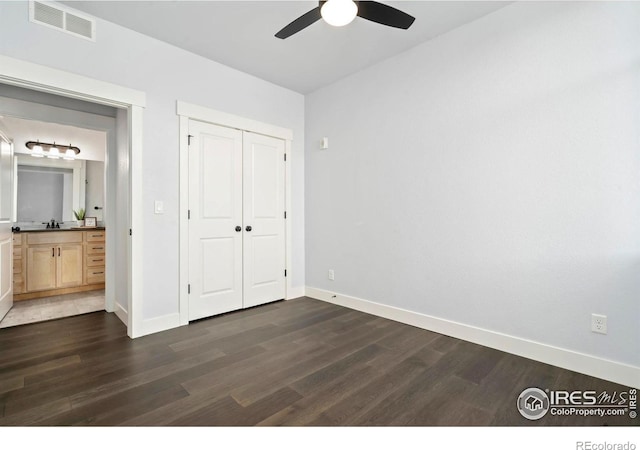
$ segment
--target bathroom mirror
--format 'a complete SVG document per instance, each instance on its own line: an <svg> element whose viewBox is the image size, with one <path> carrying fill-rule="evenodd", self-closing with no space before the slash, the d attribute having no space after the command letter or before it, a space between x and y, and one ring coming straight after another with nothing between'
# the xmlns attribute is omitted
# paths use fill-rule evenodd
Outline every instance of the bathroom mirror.
<svg viewBox="0 0 640 450"><path fill-rule="evenodd" d="M57 222L75 222L73 211L82 208L86 209L85 200L86 161L82 160L70 160L39 158L35 158L29 155L16 155L14 166L14 187L15 195L14 222L21 224L30 224L38 225L53 219Z"/></svg>

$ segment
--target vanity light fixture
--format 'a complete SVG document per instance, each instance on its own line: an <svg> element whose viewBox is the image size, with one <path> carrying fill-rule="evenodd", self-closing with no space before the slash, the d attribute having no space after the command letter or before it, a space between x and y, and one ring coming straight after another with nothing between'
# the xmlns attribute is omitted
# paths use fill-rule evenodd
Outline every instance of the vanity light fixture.
<svg viewBox="0 0 640 450"><path fill-rule="evenodd" d="M38 157L42 157L47 156L47 158L58 159L62 156L66 160L73 160L80 152L79 148L70 144L68 145L60 145L55 143L51 144L47 143L41 143L38 141L29 141L24 145L32 151L31 156Z"/></svg>

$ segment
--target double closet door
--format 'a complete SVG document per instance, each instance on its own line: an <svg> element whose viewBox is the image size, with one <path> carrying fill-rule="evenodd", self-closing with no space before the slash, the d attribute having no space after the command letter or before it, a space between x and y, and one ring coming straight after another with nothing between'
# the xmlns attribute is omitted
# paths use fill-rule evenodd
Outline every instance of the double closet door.
<svg viewBox="0 0 640 450"><path fill-rule="evenodd" d="M285 177L284 140L206 123L189 120L189 319L194 320L230 311L254 306L285 298Z"/></svg>

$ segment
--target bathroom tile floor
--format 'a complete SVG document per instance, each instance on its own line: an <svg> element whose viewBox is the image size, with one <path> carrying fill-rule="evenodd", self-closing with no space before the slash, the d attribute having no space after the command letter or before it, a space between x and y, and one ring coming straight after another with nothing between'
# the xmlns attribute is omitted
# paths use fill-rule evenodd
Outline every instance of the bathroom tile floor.
<svg viewBox="0 0 640 450"><path fill-rule="evenodd" d="M12 308L0 323L0 328L4 328L24 324L38 322L104 310L105 296L105 290L97 290L49 297L45 298L19 301L15 302Z"/></svg>

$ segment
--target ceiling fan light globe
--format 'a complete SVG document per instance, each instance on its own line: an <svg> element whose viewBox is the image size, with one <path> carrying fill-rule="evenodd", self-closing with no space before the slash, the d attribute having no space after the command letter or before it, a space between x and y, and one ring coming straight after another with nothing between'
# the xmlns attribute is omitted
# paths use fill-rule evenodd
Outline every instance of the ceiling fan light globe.
<svg viewBox="0 0 640 450"><path fill-rule="evenodd" d="M321 7L321 14L324 20L329 24L337 27L346 25L353 21L357 14L358 8L356 4L351 0L329 0Z"/></svg>

